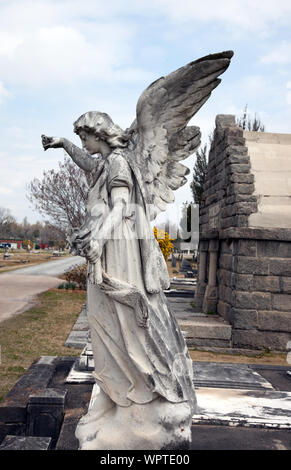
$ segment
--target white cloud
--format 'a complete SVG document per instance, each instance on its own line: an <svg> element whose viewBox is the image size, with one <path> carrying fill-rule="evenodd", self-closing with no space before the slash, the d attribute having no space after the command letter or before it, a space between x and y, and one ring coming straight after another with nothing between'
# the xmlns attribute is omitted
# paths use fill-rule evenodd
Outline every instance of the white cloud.
<svg viewBox="0 0 291 470"><path fill-rule="evenodd" d="M10 195L12 192L11 188L8 188L4 186L0 186L0 195Z"/></svg>
<svg viewBox="0 0 291 470"><path fill-rule="evenodd" d="M272 49L269 53L262 57L261 62L267 64L286 64L291 63L291 42L283 41L282 42Z"/></svg>
<svg viewBox="0 0 291 470"><path fill-rule="evenodd" d="M1 81L0 82L0 103L7 97L11 95L11 93L6 89Z"/></svg>
<svg viewBox="0 0 291 470"><path fill-rule="evenodd" d="M290 80L287 84L287 89L290 89L287 93L287 102L290 106L291 105L291 82Z"/></svg>
<svg viewBox="0 0 291 470"><path fill-rule="evenodd" d="M131 44L136 27L118 19L114 14L106 18L104 14L108 9L108 2L100 2L101 8L97 8L96 2L89 0L84 4L74 1L40 1L15 0L1 7L0 28L0 66L2 79L13 84L37 85L66 84L71 85L82 79L119 79L123 74L133 81L139 81L143 75L142 71L127 67L132 54ZM119 12L116 2L108 11Z"/></svg>
<svg viewBox="0 0 291 470"><path fill-rule="evenodd" d="M282 21L287 21L287 17L291 15L291 4L289 0L278 0L275 2L272 0L266 0L263 2L260 0L220 0L219 4L216 0L203 0L205 1L181 0L157 0L157 3L164 8L165 13L168 13L172 18L174 22L176 20L185 22L196 21L198 20L207 22L212 21L219 21L235 28L238 26L250 31L264 30L269 24L273 29L275 26L275 22Z"/></svg>

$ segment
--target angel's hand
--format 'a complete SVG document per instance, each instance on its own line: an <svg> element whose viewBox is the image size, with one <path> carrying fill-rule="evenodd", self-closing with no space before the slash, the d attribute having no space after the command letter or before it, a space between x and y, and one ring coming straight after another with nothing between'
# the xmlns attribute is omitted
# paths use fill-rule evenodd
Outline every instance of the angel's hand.
<svg viewBox="0 0 291 470"><path fill-rule="evenodd" d="M50 137L43 135L41 136L42 140L42 144L45 151L46 150L49 148L62 148L63 146L63 138L57 137Z"/></svg>
<svg viewBox="0 0 291 470"><path fill-rule="evenodd" d="M88 244L83 248L83 252L85 255L87 260L92 264L96 263L97 260L100 259L102 252L102 247L100 243L96 240L90 240Z"/></svg>

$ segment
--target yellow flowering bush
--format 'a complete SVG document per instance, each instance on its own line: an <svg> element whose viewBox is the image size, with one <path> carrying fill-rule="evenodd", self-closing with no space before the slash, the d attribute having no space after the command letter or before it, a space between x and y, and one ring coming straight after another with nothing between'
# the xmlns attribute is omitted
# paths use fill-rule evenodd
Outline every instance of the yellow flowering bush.
<svg viewBox="0 0 291 470"><path fill-rule="evenodd" d="M169 254L173 252L174 248L172 241L175 239L171 239L168 232L158 229L155 226L153 230L154 231L154 235L157 240L159 244L159 246L166 261L169 255Z"/></svg>

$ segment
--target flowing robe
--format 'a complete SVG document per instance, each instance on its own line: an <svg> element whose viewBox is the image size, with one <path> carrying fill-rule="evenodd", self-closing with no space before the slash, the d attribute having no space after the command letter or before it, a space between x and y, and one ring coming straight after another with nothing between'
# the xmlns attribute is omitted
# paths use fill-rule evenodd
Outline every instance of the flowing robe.
<svg viewBox="0 0 291 470"><path fill-rule="evenodd" d="M170 284L166 265L146 215L146 209L138 183L121 149L115 149L106 159L99 170L89 194L85 227L94 224L95 228L101 228L105 217L112 208L111 193L112 188L128 187L129 193L129 200L124 210L121 223L112 232L112 238L104 242L101 260L103 281L95 284L88 281L87 292L87 308L95 367L94 377L99 386L118 406L127 407L133 403L146 404L160 396L173 403L188 402L192 412L196 411L196 399L193 383L192 361L189 356L186 344L175 318L172 314L163 290Z"/></svg>

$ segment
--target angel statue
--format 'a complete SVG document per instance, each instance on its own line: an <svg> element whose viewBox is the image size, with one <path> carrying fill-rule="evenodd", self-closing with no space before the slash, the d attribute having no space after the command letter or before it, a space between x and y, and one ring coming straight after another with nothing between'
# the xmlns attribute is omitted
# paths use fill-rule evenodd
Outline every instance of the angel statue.
<svg viewBox="0 0 291 470"><path fill-rule="evenodd" d="M192 364L184 338L163 292L169 287L169 277L166 264L153 233L151 221L174 200L174 191L185 184L189 170L179 162L194 152L200 144L200 132L198 127L186 126L190 119L198 111L221 81L218 77L228 68L233 52L229 51L202 57L152 83L142 94L137 102L136 119L125 132L105 113L94 111L83 114L74 124L74 132L81 138L83 150L64 138L41 136L44 149L62 147L69 154L75 163L89 175L90 185L85 221L82 227L75 229L69 238L71 252L85 257L88 262L87 293L87 311L90 328L95 369L93 373L99 391L88 411L79 421L76 431L80 449L156 449L187 449L191 442L191 419L196 409L196 398L193 382Z"/></svg>

